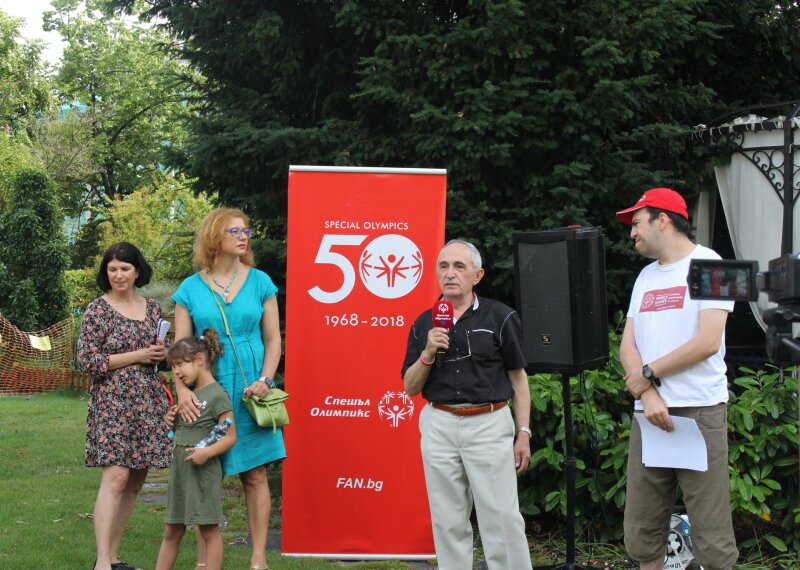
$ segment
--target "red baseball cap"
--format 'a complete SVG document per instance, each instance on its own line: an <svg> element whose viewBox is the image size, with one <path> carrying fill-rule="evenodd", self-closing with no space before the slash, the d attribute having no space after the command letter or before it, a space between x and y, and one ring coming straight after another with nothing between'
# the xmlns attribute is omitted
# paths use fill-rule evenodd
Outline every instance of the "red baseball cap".
<svg viewBox="0 0 800 570"><path fill-rule="evenodd" d="M668 188L654 188L646 191L632 207L616 212L616 217L622 222L626 224L631 224L634 212L645 207L650 207L660 209L680 215L688 220L688 212L685 200L678 192Z"/></svg>

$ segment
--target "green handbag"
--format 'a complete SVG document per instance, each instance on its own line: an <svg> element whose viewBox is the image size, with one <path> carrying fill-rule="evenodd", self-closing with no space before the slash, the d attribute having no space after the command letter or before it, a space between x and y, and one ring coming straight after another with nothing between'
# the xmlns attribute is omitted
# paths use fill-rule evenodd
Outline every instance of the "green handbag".
<svg viewBox="0 0 800 570"><path fill-rule="evenodd" d="M246 408L258 426L263 427L272 427L274 434L278 428L289 424L288 412L284 402L290 395L279 388L272 387L266 397L251 395L250 397L242 396L242 400L245 404ZM221 314L226 334L229 339L246 387L249 386L230 331L225 313L208 281L201 273L201 277L208 286Z"/></svg>
<svg viewBox="0 0 800 570"><path fill-rule="evenodd" d="M254 395L247 397L243 395L242 399L247 409L259 427L272 427L274 434L278 427L284 426L290 423L287 409L284 402L290 396L286 392L278 388L272 388L267 396L262 398Z"/></svg>

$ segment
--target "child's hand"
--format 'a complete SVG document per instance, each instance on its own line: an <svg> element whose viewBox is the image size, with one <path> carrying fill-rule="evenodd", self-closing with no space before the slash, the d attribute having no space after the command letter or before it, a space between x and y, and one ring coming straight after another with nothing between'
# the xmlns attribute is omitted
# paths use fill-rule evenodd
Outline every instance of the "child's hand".
<svg viewBox="0 0 800 570"><path fill-rule="evenodd" d="M198 466L203 465L207 462L210 457L208 453L208 448L187 448L186 450L188 454L184 460Z"/></svg>
<svg viewBox="0 0 800 570"><path fill-rule="evenodd" d="M174 426L175 419L178 409L178 405L172 405L169 409L165 417L166 424L170 427Z"/></svg>

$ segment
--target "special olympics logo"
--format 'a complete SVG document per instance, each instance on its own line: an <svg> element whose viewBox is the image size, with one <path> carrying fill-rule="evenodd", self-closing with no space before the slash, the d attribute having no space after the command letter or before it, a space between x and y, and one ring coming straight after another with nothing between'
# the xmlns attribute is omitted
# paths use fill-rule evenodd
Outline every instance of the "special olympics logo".
<svg viewBox="0 0 800 570"><path fill-rule="evenodd" d="M391 421L393 427L398 427L400 420L404 420L408 419L413 415L414 407L412 399L404 392L386 392L379 402L378 407L379 418Z"/></svg>
<svg viewBox="0 0 800 570"><path fill-rule="evenodd" d="M362 254L359 263L359 269L362 281L369 291L379 297L389 299L399 298L411 292L419 282L423 271L423 263L422 256L416 244L404 236L395 234L386 234L375 239L367 245Z"/></svg>
<svg viewBox="0 0 800 570"><path fill-rule="evenodd" d="M648 293L643 296L643 297L641 305L641 308L644 309L651 307L654 303L655 301L655 297L652 293Z"/></svg>

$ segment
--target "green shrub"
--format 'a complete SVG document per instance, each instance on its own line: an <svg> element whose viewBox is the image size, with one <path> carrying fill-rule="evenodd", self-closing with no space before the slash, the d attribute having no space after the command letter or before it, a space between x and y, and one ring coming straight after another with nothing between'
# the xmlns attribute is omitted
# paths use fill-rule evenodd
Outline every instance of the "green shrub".
<svg viewBox="0 0 800 570"><path fill-rule="evenodd" d="M174 311L174 302L170 299L177 289L180 283L176 281L164 279L150 283L138 290L139 294L145 297L151 297L157 299L164 314L172 314Z"/></svg>
<svg viewBox="0 0 800 570"><path fill-rule="evenodd" d="M102 294L95 281L95 271L91 269L82 269L80 270L69 270L65 271L65 279L69 296L69 305L74 314L81 314L89 302Z"/></svg>
<svg viewBox="0 0 800 570"><path fill-rule="evenodd" d="M742 368L730 391L729 420L731 502L741 550L800 551L800 492L798 488L798 380L780 370L758 371ZM610 331L610 359L605 369L585 371L582 377L570 378L577 469L576 492L577 529L588 543L622 539L622 520L625 497L627 456L632 415L632 398L626 391L619 356L620 333L623 316L618 312L616 328ZM561 376L556 374L537 374L529 378L531 390L531 427L533 431L531 468L520 478L520 508L526 515L546 515L556 524L564 526L566 515L566 486L562 464L564 453L563 401Z"/></svg>
<svg viewBox="0 0 800 570"><path fill-rule="evenodd" d="M781 370L759 371L741 368L743 375L735 379L729 407L731 498L733 510L741 525L748 524L754 535L741 543L743 548L759 546L758 542L762 537L781 553L791 549L800 552L800 494L798 490L798 383L796 378Z"/></svg>
<svg viewBox="0 0 800 570"><path fill-rule="evenodd" d="M625 498L625 474L632 409L632 401L625 388L619 357L619 333L614 329L610 333L611 358L605 369L585 371L582 377L570 377L570 383L576 460L578 471L576 482L577 529L586 533L585 539L592 542L604 542L622 538L622 510ZM566 514L566 486L563 467L565 435L563 417L564 411L561 376L557 374L537 374L529 378L531 390L531 428L533 432L531 467L520 480L520 506L523 513L531 515L546 513L563 525Z"/></svg>
<svg viewBox="0 0 800 570"><path fill-rule="evenodd" d="M192 274L192 250L194 233L200 222L214 208L214 199L204 194L192 192L193 181L181 176L176 177L166 174L131 193L108 202L108 206L103 213L109 223L102 224L100 252L104 251L115 242L127 241L139 248L158 278L178 280Z"/></svg>
<svg viewBox="0 0 800 570"><path fill-rule="evenodd" d="M46 173L31 169L21 169L11 183L12 193L7 207L0 215L0 259L0 272L3 278L0 282L0 312L11 322L23 330L34 331L44 329L68 316L68 296L63 274L68 262L66 238L61 227L61 214L57 206L56 187Z"/></svg>

